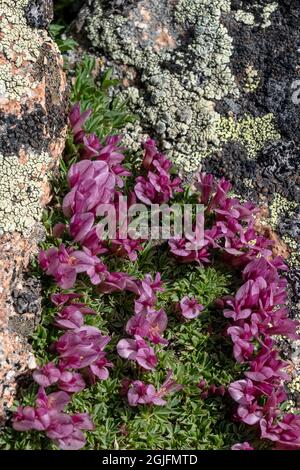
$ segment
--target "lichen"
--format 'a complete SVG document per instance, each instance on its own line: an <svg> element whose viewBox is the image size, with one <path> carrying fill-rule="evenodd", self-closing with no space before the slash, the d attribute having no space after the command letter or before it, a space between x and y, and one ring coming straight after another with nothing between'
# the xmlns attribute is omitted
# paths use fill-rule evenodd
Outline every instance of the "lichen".
<svg viewBox="0 0 300 470"><path fill-rule="evenodd" d="M278 2L273 2L273 3L262 5L259 3L255 4L251 4L247 6L247 10L240 9L236 11L235 16L235 20L249 26L259 27L263 29L268 28L271 24L271 17L273 13L277 10L278 6ZM251 9L253 11L248 11Z"/></svg>
<svg viewBox="0 0 300 470"><path fill-rule="evenodd" d="M274 118L272 114L268 114L261 117L253 117L247 114L243 119L237 120L232 117L227 118L222 116L218 122L216 128L216 132L219 140L223 143L231 141L237 141L241 143L246 150L249 157L251 158L255 158L256 154L263 148L266 142L280 139L280 135L274 122Z"/></svg>
<svg viewBox="0 0 300 470"><path fill-rule="evenodd" d="M46 32L41 30L38 31L31 28L27 23L24 12L30 0L0 0L0 11L5 13L0 15L0 34L1 38L0 47L0 102L4 100L14 100L19 101L27 95L28 87L33 91L38 86L38 82L34 82L29 65L36 62L40 53L41 38L47 39Z"/></svg>
<svg viewBox="0 0 300 470"><path fill-rule="evenodd" d="M262 28L266 28L270 26L271 24L271 16L278 8L278 3L276 2L274 2L270 4L266 4L263 8L262 15L262 21L261 26Z"/></svg>
<svg viewBox="0 0 300 470"><path fill-rule="evenodd" d="M52 5L51 0L17 0L0 0L0 131L0 233L16 231L26 233L41 217L41 210L47 191L47 170L54 165L54 160L58 155L59 149L63 144L66 119L66 95L65 84L61 68L59 52L43 28L51 17ZM29 22L38 19L34 28Z"/></svg>
<svg viewBox="0 0 300 470"><path fill-rule="evenodd" d="M93 46L102 50L117 63L132 66L138 71L141 87L131 86L124 92L133 111L138 113L142 124L154 130L159 137L162 146L179 166L188 172L197 169L203 156L218 146L215 130L219 115L215 110L213 100L217 101L229 95L238 96L238 90L229 66L232 49L232 41L221 19L223 14L228 13L230 9L230 0L222 0L180 0L173 6L165 0L159 2L152 0L147 2L141 1L130 9L130 15L112 13L102 0L95 0L93 9L87 20L87 32Z"/></svg>
<svg viewBox="0 0 300 470"><path fill-rule="evenodd" d="M254 25L255 23L255 17L253 13L242 10L238 10L235 15L235 17L236 21L244 23L246 25Z"/></svg>
<svg viewBox="0 0 300 470"><path fill-rule="evenodd" d="M12 157L6 158L0 155L0 231L8 232L12 232L16 230L25 232L29 227L32 227L35 221L40 219L42 210L41 205L41 199L44 195L47 182L47 173L45 169L50 163L50 156L45 153L32 153L27 156L27 161L21 164L18 157Z"/></svg>
<svg viewBox="0 0 300 470"><path fill-rule="evenodd" d="M278 226L279 221L282 213L289 215L297 208L298 204L294 201L290 201L284 197L277 193L274 195L272 203L270 205L270 224L275 230Z"/></svg>
<svg viewBox="0 0 300 470"><path fill-rule="evenodd" d="M245 70L245 77L243 83L243 87L244 91L251 93L254 93L257 89L259 87L260 83L261 80L259 76L259 72L251 65L249 65Z"/></svg>

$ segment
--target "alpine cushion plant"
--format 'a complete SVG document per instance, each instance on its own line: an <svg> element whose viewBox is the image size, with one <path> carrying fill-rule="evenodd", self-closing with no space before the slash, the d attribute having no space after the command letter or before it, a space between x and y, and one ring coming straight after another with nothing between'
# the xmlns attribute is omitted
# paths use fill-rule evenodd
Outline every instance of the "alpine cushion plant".
<svg viewBox="0 0 300 470"><path fill-rule="evenodd" d="M215 301L214 312L223 311L223 319L227 324L221 335L232 341L233 353L237 366L243 375L230 383L216 385L194 376L198 397L203 402L214 396L236 403L233 420L249 426L264 440L276 448L295 449L300 447L300 420L296 414L282 412L282 404L286 399L283 382L289 378L285 370L287 363L280 358L273 337L278 334L297 338L297 323L289 318L286 306L286 282L281 272L287 269L282 259L272 255L272 242L254 231L256 209L250 202L243 203L229 195L231 184L224 180L218 181L211 175L199 174L191 198L205 206L204 215L205 223L204 238L199 245L198 236L174 237L159 248L173 258L175 269L167 271L161 266L162 276L158 271L137 276L133 268L147 253L147 242L141 239L121 238L118 229L114 240L104 240L98 223L103 215L100 210L103 204L117 205L120 196L127 195L130 205L139 200L147 205L184 200L187 194L179 178L172 176L172 163L158 151L154 140L143 143L144 155L138 174L127 169L120 136L106 137L103 141L95 134L85 132L85 125L92 116L91 109L81 113L79 103L72 108L70 119L74 140L81 160L70 165L67 177L69 189L62 202L63 216L53 232L55 245L40 251L39 260L41 269L54 280L59 288L73 292L57 292L50 297L57 311L51 323L62 332L49 347L53 358L33 373L34 380L40 387L35 406L19 407L13 421L14 428L19 431L34 430L41 431L62 449L78 449L85 445L83 430L93 430L93 425L88 415L80 413L71 414L66 407L90 386L107 379L112 366L114 375L118 367L125 371L121 384L121 392L130 408L168 406L166 395L173 394L175 401L182 394L189 394L188 388L176 378L172 379L173 371L162 359L173 343L169 339L170 324L187 325L207 317L206 303L196 291L191 295L188 288L176 295L176 272L204 272L209 269L203 267L218 263L229 268L233 274L238 273L243 282L236 291ZM80 294L76 291L78 284L92 290L94 296L111 298L124 292L130 307L130 317L124 317L118 336L105 334L89 323L99 314L83 302ZM168 375L161 386L151 383L149 378L158 369ZM112 364L105 351L111 340L119 356ZM246 442L232 446L232 450L252 450L252 445ZM44 390L51 386L51 392L48 396ZM190 352L195 347L191 341Z"/></svg>

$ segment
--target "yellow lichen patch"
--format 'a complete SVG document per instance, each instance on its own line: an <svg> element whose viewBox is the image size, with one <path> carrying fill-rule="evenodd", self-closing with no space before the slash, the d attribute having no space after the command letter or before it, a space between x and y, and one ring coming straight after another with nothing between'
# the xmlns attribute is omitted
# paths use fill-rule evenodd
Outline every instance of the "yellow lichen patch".
<svg viewBox="0 0 300 470"><path fill-rule="evenodd" d="M240 120L236 120L232 117L227 118L222 116L216 126L216 132L221 142L226 143L230 141L236 141L243 145L250 158L255 158L256 155L268 141L272 141L280 139L280 135L275 124L273 114L268 114L262 117L253 117L249 115Z"/></svg>

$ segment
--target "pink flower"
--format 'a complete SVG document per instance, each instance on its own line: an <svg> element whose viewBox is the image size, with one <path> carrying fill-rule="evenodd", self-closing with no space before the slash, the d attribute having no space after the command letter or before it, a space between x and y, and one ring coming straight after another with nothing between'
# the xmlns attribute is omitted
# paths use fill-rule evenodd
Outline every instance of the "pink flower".
<svg viewBox="0 0 300 470"><path fill-rule="evenodd" d="M167 402L162 398L167 394L172 393L178 391L182 389L182 385L177 384L171 377L173 373L172 370L169 370L166 379L158 391L156 391L155 387L151 384L146 384L141 381L133 381L129 386L127 396L129 405L134 406L147 404L147 405L151 404L161 406L165 405Z"/></svg>
<svg viewBox="0 0 300 470"><path fill-rule="evenodd" d="M89 378L92 384L95 383L97 377L100 380L106 380L109 376L109 372L108 368L113 367L113 364L107 360L106 355L104 352L98 356L100 357L90 365L89 368L88 372Z"/></svg>
<svg viewBox="0 0 300 470"><path fill-rule="evenodd" d="M46 413L45 419L37 414L35 408L28 406L24 406L26 407L19 406L16 413L14 413L13 422L13 428L18 431L24 431L33 430L42 431L46 429L49 425L50 421L48 414Z"/></svg>
<svg viewBox="0 0 300 470"><path fill-rule="evenodd" d="M199 304L194 298L190 298L186 295L180 302L180 307L182 315L187 319L193 319L197 317L204 308L203 305Z"/></svg>
<svg viewBox="0 0 300 470"><path fill-rule="evenodd" d="M83 390L86 386L86 384L81 374L80 373L67 371L62 371L60 377L58 384L59 388L64 391L70 393L77 393Z"/></svg>
<svg viewBox="0 0 300 470"><path fill-rule="evenodd" d="M237 292L233 301L229 300L228 299L227 304L233 308L230 310L224 310L224 316L227 318L231 318L235 321L248 318L252 313L252 309L258 307L258 301L260 297L261 291L267 287L266 281L262 277L258 277L255 281L251 280L247 281Z"/></svg>
<svg viewBox="0 0 300 470"><path fill-rule="evenodd" d="M128 402L130 406L134 406L148 404L152 403L156 396L156 391L155 387L151 384L146 384L141 381L137 380L132 382L127 394Z"/></svg>
<svg viewBox="0 0 300 470"><path fill-rule="evenodd" d="M245 376L253 381L258 382L270 381L271 380L278 379L279 381L284 380L289 380L289 375L282 370L287 367L288 363L280 359L277 351L273 350L265 349L258 354L255 359L251 361L250 366L250 371L245 371Z"/></svg>
<svg viewBox="0 0 300 470"><path fill-rule="evenodd" d="M81 153L82 158L86 159L90 159L99 155L99 152L102 146L101 145L99 139L96 135L96 134L93 133L89 135L84 135L82 140L83 146L80 153Z"/></svg>
<svg viewBox="0 0 300 470"><path fill-rule="evenodd" d="M72 293L58 293L56 294L52 294L51 296L51 300L54 305L59 306L63 305L71 300L82 297L82 294Z"/></svg>
<svg viewBox="0 0 300 470"><path fill-rule="evenodd" d="M261 433L261 437L276 442L276 447L281 450L300 450L300 415L297 415L290 413L284 415L282 419L275 421L271 418L270 420L262 419L260 422Z"/></svg>
<svg viewBox="0 0 300 470"><path fill-rule="evenodd" d="M238 443L232 446L231 449L232 450L244 450L248 451L250 450L254 450L254 449L248 442L244 442L242 443Z"/></svg>
<svg viewBox="0 0 300 470"><path fill-rule="evenodd" d="M208 206L208 211L212 211L216 209L219 206L223 204L227 197L227 193L228 193L232 186L230 182L225 180L223 177L219 182L216 187L216 191L213 197L212 197Z"/></svg>
<svg viewBox="0 0 300 470"><path fill-rule="evenodd" d="M137 335L142 337L147 338L155 344L168 344L168 341L164 339L161 335L165 330L167 326L168 321L167 316L164 310L160 309L159 311L149 310L148 313L139 313L130 318L126 326L126 332L131 335Z"/></svg>
<svg viewBox="0 0 300 470"><path fill-rule="evenodd" d="M122 239L112 240L110 244L110 251L120 257L126 257L130 259L131 261L135 261L136 260L138 256L138 252L143 250L143 246L141 244L141 240L132 240L128 238L129 239Z"/></svg>
<svg viewBox="0 0 300 470"><path fill-rule="evenodd" d="M93 310L87 307L83 304L76 303L72 303L59 311L55 318L54 324L59 327L65 329L74 329L79 328L83 326L84 320L84 314L96 314Z"/></svg>
<svg viewBox="0 0 300 470"><path fill-rule="evenodd" d="M182 263L187 263L196 262L200 265L209 263L210 262L209 258L210 254L208 250L208 240L203 241L201 245L197 249L198 240L173 238L168 241L171 253L175 256L178 261Z"/></svg>
<svg viewBox="0 0 300 470"><path fill-rule="evenodd" d="M213 175L204 173L200 173L197 178L197 182L195 184L196 189L200 192L200 203L205 205L206 206L207 206L215 186L215 179Z"/></svg>
<svg viewBox="0 0 300 470"><path fill-rule="evenodd" d="M148 345L141 337L135 335L135 339L123 339L119 341L117 345L117 349L118 353L122 358L135 361L143 368L147 370L151 370L155 369L158 361L153 348Z"/></svg>
<svg viewBox="0 0 300 470"><path fill-rule="evenodd" d="M65 248L64 244L61 244L59 249L53 247L45 251L41 250L39 254L39 262L41 267L48 275L52 275L55 279L57 283L61 288L66 289L72 288L75 284L77 273L75 265L78 263L75 257L74 259L73 253L74 249L72 247L68 248Z"/></svg>
<svg viewBox="0 0 300 470"><path fill-rule="evenodd" d="M71 218L70 225L70 234L73 239L75 242L79 241L79 242L87 236L87 235L91 230L93 226L95 218L93 213L89 212L85 213L77 213Z"/></svg>
<svg viewBox="0 0 300 470"><path fill-rule="evenodd" d="M44 388L40 387L37 395L36 404L39 408L42 408L50 412L61 412L70 401L70 395L62 391L51 393L48 395L46 395Z"/></svg>
<svg viewBox="0 0 300 470"><path fill-rule="evenodd" d="M89 109L81 114L80 108L80 104L76 103L72 108L69 115L69 118L75 140L78 144L81 140L82 139L78 137L82 135L83 127L85 123L92 113L92 111L93 110Z"/></svg>
<svg viewBox="0 0 300 470"><path fill-rule="evenodd" d="M227 328L227 332L231 337L231 339L234 344L234 356L237 362L243 363L245 360L249 360L252 356L254 350L254 346L251 342L258 332L257 327L244 323L244 326L235 326Z"/></svg>
<svg viewBox="0 0 300 470"><path fill-rule="evenodd" d="M121 292L127 290L136 294L139 294L139 291L136 280L131 276L125 273L114 272L108 274L104 281L101 282L98 288L100 292L108 294L114 292Z"/></svg>
<svg viewBox="0 0 300 470"><path fill-rule="evenodd" d="M110 340L110 337L102 335L100 331L95 327L89 326L84 326L67 332L59 338L59 340L55 343L55 347L65 367L82 369L90 365L99 359L102 355L103 350Z"/></svg>
<svg viewBox="0 0 300 470"><path fill-rule="evenodd" d="M64 214L69 217L77 213L93 212L96 215L98 207L112 201L114 194L116 181L114 176L111 172L109 166L104 161L97 161L84 160L72 165L68 173L68 182L71 190L65 197L62 205Z"/></svg>
<svg viewBox="0 0 300 470"><path fill-rule="evenodd" d="M148 170L151 166L154 158L158 153L158 149L157 149L155 141L151 139L148 139L147 141L143 143L143 147L145 151L142 164L144 168Z"/></svg>
<svg viewBox="0 0 300 470"><path fill-rule="evenodd" d="M239 406L237 410L237 416L239 420L251 426L256 424L260 421L263 416L263 410L261 406L259 406L257 402L253 402L253 403L246 405L239 405Z"/></svg>
<svg viewBox="0 0 300 470"><path fill-rule="evenodd" d="M57 383L60 378L61 374L60 370L55 366L53 362L51 362L38 369L36 369L33 373L33 379L41 386L45 388Z"/></svg>
<svg viewBox="0 0 300 470"><path fill-rule="evenodd" d="M140 176L136 178L136 184L134 188L134 191L137 198L141 201L148 205L151 205L155 200L156 195L156 191L153 185L145 178L141 176Z"/></svg>

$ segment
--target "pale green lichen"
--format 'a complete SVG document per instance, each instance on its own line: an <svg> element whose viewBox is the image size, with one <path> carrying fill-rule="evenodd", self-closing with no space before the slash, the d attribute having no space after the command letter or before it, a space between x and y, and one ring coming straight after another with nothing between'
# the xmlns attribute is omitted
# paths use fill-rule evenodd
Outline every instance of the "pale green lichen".
<svg viewBox="0 0 300 470"><path fill-rule="evenodd" d="M264 28L271 26L271 17L274 12L278 9L278 4L277 2L273 2L273 3L265 5L263 8L262 16L262 20L261 27Z"/></svg>
<svg viewBox="0 0 300 470"><path fill-rule="evenodd" d="M253 117L249 115L245 116L244 119L236 120L232 117L221 117L216 127L216 133L219 139L222 143L226 143L230 141L237 141L243 145L250 158L255 158L256 154L261 150L268 141L272 141L280 139L280 135L276 127L274 120L274 116L272 114L268 114L261 117Z"/></svg>
<svg viewBox="0 0 300 470"><path fill-rule="evenodd" d="M246 25L254 25L255 23L255 17L253 13L242 10L238 10L235 15L235 17L236 21L244 23Z"/></svg>
<svg viewBox="0 0 300 470"><path fill-rule="evenodd" d="M36 154L32 153L27 156L26 163L21 164L19 158L11 156L7 158L0 155L0 230L7 232L11 232L16 230L23 231L33 226L34 222L40 219L42 214L41 203L41 199L45 192L45 186L47 182L47 173L42 170L50 165L50 156L45 153Z"/></svg>
<svg viewBox="0 0 300 470"><path fill-rule="evenodd" d="M29 0L0 0L0 35L1 39L0 44L0 53L6 62L0 60L0 102L4 100L15 100L19 101L26 96L29 88L31 92L37 87L38 83L34 81L29 65L36 62L40 54L40 50L41 40L46 39L46 32L30 28L27 24L24 12L25 7L29 4Z"/></svg>
<svg viewBox="0 0 300 470"><path fill-rule="evenodd" d="M157 0L141 1L131 9L129 14L108 13L102 0L94 0L92 13L87 20L87 33L94 47L99 48L116 63L132 66L139 72L141 86L129 86L123 93L129 101L129 105L140 117L140 125L156 131L163 148L183 172L189 172L197 170L203 159L218 150L222 149L223 145L232 140L238 141L247 151L249 158L254 158L266 142L280 139L272 114L260 117L245 116L235 123L233 118L221 117L215 108L217 102L229 97L232 102L239 96L239 91L230 67L230 61L233 49L232 40L222 21L222 15L230 13L231 2L227 0L180 0L171 8L168 1L157 2ZM151 29L151 20L155 15L164 23L170 42L166 47L157 48ZM244 91L254 92L260 84L259 73L250 65L245 71ZM188 24L193 33L183 48L179 43ZM240 19L244 16L241 9L237 14Z"/></svg>
<svg viewBox="0 0 300 470"><path fill-rule="evenodd" d="M229 95L238 97L238 90L230 68L230 60L232 52L232 40L222 22L222 14L230 12L230 0L216 0L212 4L211 0L179 0L173 8L174 22L170 25L165 10L168 6L166 1L156 2L154 7L151 2L141 1L136 9L131 9L129 20L126 15L105 13L102 0L97 0L93 2L94 8L87 21L88 36L94 46L100 48L116 62L132 66L139 71L142 87L131 86L124 92L133 110L139 114L142 122L155 129L160 138L163 147L176 164L188 172L197 169L203 156L218 148L219 142L216 136L215 127L220 115L215 111L213 99L217 101ZM159 14L160 21L167 22L161 28L166 30L170 42L175 42L169 47L156 47L149 38L149 44L144 44L143 39L147 34L151 39L151 26L141 20L143 7L145 15L149 9L155 16L155 8L162 8ZM187 25L194 30L191 39L182 48L179 44Z"/></svg>
<svg viewBox="0 0 300 470"><path fill-rule="evenodd" d="M259 86L261 80L259 76L259 72L251 65L249 65L245 70L245 77L243 83L243 90L249 93L254 93L257 89Z"/></svg>
<svg viewBox="0 0 300 470"><path fill-rule="evenodd" d="M250 26L259 27L263 29L268 28L271 24L271 17L274 12L278 9L278 2L273 2L273 3L262 5L258 3L256 4L252 4L248 5L248 9L246 10L239 9L235 14L235 20L246 25L246 26ZM255 18L259 16L259 21ZM248 11L251 9L253 11Z"/></svg>
<svg viewBox="0 0 300 470"><path fill-rule="evenodd" d="M291 267L296 267L300 265L300 247L299 243L288 235L283 235L282 239L286 244L290 250L290 254L288 262Z"/></svg>
<svg viewBox="0 0 300 470"><path fill-rule="evenodd" d="M275 193L271 204L270 205L270 215L269 222L272 228L276 229L278 225L281 215L284 213L288 215L291 215L298 205L296 201L290 201L284 197L277 193Z"/></svg>
<svg viewBox="0 0 300 470"><path fill-rule="evenodd" d="M1 38L0 47L0 108L4 105L2 132L5 136L6 130L5 116L9 113L4 106L14 101L26 104L33 97L35 89L39 82L35 81L33 68L40 55L42 43L50 40L45 31L34 29L27 25L25 14L25 8L30 0L0 0L0 34ZM34 222L41 219L41 199L44 195L47 176L45 169L49 167L51 162L51 156L45 152L35 153L33 149L20 146L21 150L19 154L5 156L0 152L0 233L18 231L25 233L28 228L33 226ZM23 115L14 116L21 121Z"/></svg>

